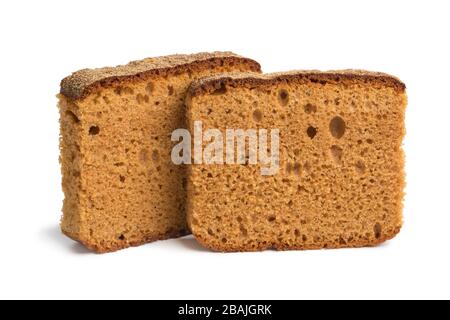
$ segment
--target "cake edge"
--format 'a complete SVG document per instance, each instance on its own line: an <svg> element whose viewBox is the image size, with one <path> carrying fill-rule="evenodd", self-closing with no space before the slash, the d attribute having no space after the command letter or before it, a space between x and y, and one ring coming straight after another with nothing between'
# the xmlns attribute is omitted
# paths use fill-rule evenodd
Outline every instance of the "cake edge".
<svg viewBox="0 0 450 320"><path fill-rule="evenodd" d="M127 242L122 245L102 246L92 242L84 240L69 232L60 227L62 234L84 246L87 249L93 253L101 254L110 253L125 249L132 247L136 247L157 241L178 238L186 236L191 234L188 229L167 232L163 234L149 236L138 241Z"/></svg>
<svg viewBox="0 0 450 320"><path fill-rule="evenodd" d="M406 90L406 85L398 78L392 75L386 73L352 69L322 71L314 70L297 70L285 72L280 72L264 74L240 73L229 73L207 77L192 82L188 90L188 96L193 97L210 93L221 88L225 85L230 85L236 87L245 87L252 88L267 85L271 85L282 82L291 83L298 82L304 80L324 85L328 83L339 83L343 81L350 83L358 83L365 84L370 83L390 87L403 94Z"/></svg>
<svg viewBox="0 0 450 320"><path fill-rule="evenodd" d="M237 246L224 245L216 244L204 239L193 231L192 235L201 246L215 252L227 253L244 252L260 252L268 250L283 251L310 250L334 249L375 247L396 237L400 232L403 225L399 225L392 233L386 233L380 238L375 240L359 241L354 243L338 244L334 243L332 244L326 241L319 242L315 244L301 245L292 245L276 243L272 244L259 244L256 246L245 245Z"/></svg>
<svg viewBox="0 0 450 320"><path fill-rule="evenodd" d="M127 64L114 67L108 67L93 69L83 69L75 72L61 81L59 93L73 100L81 100L92 94L97 92L102 89L116 86L126 83L143 80L156 76L165 76L185 72L190 68L194 68L197 70L203 70L211 66L226 63L246 63L250 65L252 71L261 72L261 65L256 61L252 59L238 55L232 52L204 52L193 54L178 54L144 59L130 62Z"/></svg>

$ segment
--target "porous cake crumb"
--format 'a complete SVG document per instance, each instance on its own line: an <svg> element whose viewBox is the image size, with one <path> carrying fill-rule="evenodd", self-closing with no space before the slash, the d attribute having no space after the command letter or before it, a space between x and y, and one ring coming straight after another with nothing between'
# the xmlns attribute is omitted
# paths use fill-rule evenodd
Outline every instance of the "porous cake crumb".
<svg viewBox="0 0 450 320"><path fill-rule="evenodd" d="M172 147L171 132L176 129L185 127L185 112L184 103L186 90L192 80L217 73L234 71L251 72L261 72L258 62L227 52L215 52L190 55L177 55L146 59L117 67L78 71L62 81L59 99L61 133L60 146L61 150L62 184L65 195L61 228L66 235L82 243L89 248L98 252L107 252L141 244L155 240L184 235L187 231L185 214L186 190L185 167L172 164L170 156Z"/></svg>
<svg viewBox="0 0 450 320"><path fill-rule="evenodd" d="M396 78L386 74L352 70L324 72L314 71L300 71L265 75L237 74L214 76L196 81L190 87L187 102L187 119L192 133L195 121L202 121L203 129L219 129L224 135L226 129L279 129L280 151L278 174L262 175L260 170L261 164L237 164L233 165L203 164L192 165L188 169L188 223L193 234L199 242L211 249L221 251L248 251L269 249L288 250L372 246L394 237L400 230L402 223L402 206L404 183L404 157L401 145L404 134L404 114L407 101L404 84Z"/></svg>

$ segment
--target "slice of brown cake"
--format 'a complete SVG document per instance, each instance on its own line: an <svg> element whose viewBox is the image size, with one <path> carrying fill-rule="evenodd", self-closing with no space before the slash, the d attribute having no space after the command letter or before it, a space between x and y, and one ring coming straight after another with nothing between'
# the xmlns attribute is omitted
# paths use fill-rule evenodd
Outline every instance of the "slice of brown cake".
<svg viewBox="0 0 450 320"><path fill-rule="evenodd" d="M147 242L186 234L185 203L185 172L183 167L172 164L170 155L172 147L171 134L173 130L185 127L184 101L187 88L192 80L217 73L234 71L249 72L261 72L258 62L226 52L187 55L177 55L147 59L133 62L125 66L79 71L62 80L59 98L61 133L61 159L63 179L62 185L65 196L61 226L63 232L70 237L79 241L89 248L99 252L106 252L137 245Z"/></svg>
<svg viewBox="0 0 450 320"><path fill-rule="evenodd" d="M404 184L404 158L401 145L404 134L404 113L407 102L404 83L387 74L347 70L326 72L304 71L264 75L234 74L206 78L192 83L187 99L187 117L191 133L202 132L204 138L208 129L219 129L200 141L204 161L188 168L188 224L195 237L206 247L220 251L249 251L273 248L281 250L372 246L394 237L400 230L402 223L402 204ZM227 129L243 129L247 153L238 152L238 139L232 135L228 136ZM215 155L211 150L212 141L224 144L224 152L212 160L212 164L205 164L205 155ZM250 141L257 141L257 162L249 153ZM236 151L229 156L228 144ZM265 134L268 144L260 144ZM260 155L262 149L270 158ZM250 129L258 134L252 138ZM267 176L264 168L272 170ZM278 149L279 157L272 157Z"/></svg>

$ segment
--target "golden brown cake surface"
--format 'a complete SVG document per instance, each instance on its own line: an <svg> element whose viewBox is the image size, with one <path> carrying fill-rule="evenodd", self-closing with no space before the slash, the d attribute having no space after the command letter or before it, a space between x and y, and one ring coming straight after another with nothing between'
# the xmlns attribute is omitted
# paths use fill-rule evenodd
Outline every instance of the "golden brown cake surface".
<svg viewBox="0 0 450 320"><path fill-rule="evenodd" d="M280 152L278 173L271 175L261 175L262 164L198 164L188 167L188 224L194 236L205 246L218 251L247 251L273 248L281 250L372 246L394 237L401 229L404 180L404 157L401 145L404 134L404 113L407 101L404 84L396 78L386 74L363 71L345 70L328 72L310 71L298 71L265 75L235 74L208 77L194 82L190 87L187 102L187 117L190 130L194 135L194 122L202 121L203 131L217 128L226 136L225 129L279 129Z"/></svg>
<svg viewBox="0 0 450 320"><path fill-rule="evenodd" d="M170 156L172 147L171 134L173 130L185 127L185 113L184 102L187 89L192 80L217 73L234 71L247 72L260 72L260 65L252 60L229 53L203 53L192 55L178 55L148 59L113 68L87 69L76 72L62 81L59 101L61 132L61 163L63 178L62 185L65 196L61 226L63 233L98 252L107 252L160 239L187 234L185 214L185 167L173 165Z"/></svg>

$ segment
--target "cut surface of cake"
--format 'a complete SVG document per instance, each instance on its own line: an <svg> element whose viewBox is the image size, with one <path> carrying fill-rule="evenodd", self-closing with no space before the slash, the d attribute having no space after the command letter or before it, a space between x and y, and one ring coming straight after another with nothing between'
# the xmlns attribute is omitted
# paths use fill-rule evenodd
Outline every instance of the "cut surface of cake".
<svg viewBox="0 0 450 320"><path fill-rule="evenodd" d="M189 89L186 104L189 129L194 136L199 124L203 133L211 129L213 134L200 141L203 152L210 150L211 136L227 142L234 148L239 142L227 136L229 130L243 130L246 151L243 162L238 160L239 154L237 148L230 158L228 147L223 147L224 153L210 161L199 161L188 168L188 194L187 215L189 227L198 241L208 248L219 251L251 251L268 249L289 250L373 246L394 237L401 229L404 186L404 160L402 141L405 133L404 116L407 101L404 84L398 79L387 74L354 70L326 71L297 71L264 75L239 73L208 77L194 82ZM269 155L279 151L278 157L274 163L275 170L265 175L263 169L271 164L260 155L256 162L251 160L251 130L260 134L253 137L254 141L266 134L268 143L261 145ZM276 137L278 142L271 143Z"/></svg>
<svg viewBox="0 0 450 320"><path fill-rule="evenodd" d="M184 103L186 91L192 80L222 72L261 72L258 62L227 52L215 52L189 55L176 55L145 59L123 66L81 70L62 80L59 101L61 136L60 141L63 191L65 195L61 225L62 232L96 252L108 252L156 240L185 235L187 231L185 214L186 180L184 167L173 165L170 155L172 147L171 134L173 130L185 127L185 112Z"/></svg>

